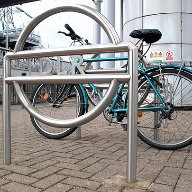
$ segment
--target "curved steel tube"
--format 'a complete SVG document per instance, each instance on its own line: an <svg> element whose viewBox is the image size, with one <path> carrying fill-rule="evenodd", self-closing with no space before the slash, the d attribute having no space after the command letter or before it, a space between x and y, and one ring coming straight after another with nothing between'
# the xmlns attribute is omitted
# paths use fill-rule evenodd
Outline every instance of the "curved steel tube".
<svg viewBox="0 0 192 192"><path fill-rule="evenodd" d="M47 11L43 13L38 16L34 17L31 21L25 28L20 35L17 42L15 46L14 52L17 53L15 52L21 51L29 35L38 24L48 17L57 13L64 12L77 12L88 16L97 22L104 30L108 36L111 42L112 43L116 45L116 44L120 43L120 39L117 33L111 24L108 20L108 19L104 17L104 16L94 9L87 6L81 5L71 4L70 4L63 6L54 8Z"/></svg>
<svg viewBox="0 0 192 192"><path fill-rule="evenodd" d="M71 128L80 126L92 120L101 114L104 109L109 105L117 91L120 84L115 78L114 80L112 80L109 88L106 94L103 99L99 102L99 104L92 109L92 110L85 114L79 117L72 119L63 120L59 119L54 119L47 116L46 116L38 111L30 102L23 91L21 89L18 83L14 81L13 83L18 96L22 104L31 116L32 116L43 123L53 127L64 128Z"/></svg>

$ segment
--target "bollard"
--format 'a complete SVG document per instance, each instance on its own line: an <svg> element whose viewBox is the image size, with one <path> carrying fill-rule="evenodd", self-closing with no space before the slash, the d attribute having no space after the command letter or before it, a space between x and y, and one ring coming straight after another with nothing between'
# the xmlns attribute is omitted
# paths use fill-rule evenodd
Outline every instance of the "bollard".
<svg viewBox="0 0 192 192"><path fill-rule="evenodd" d="M129 52L129 60L128 73L129 73L131 77L128 83L129 87L128 100L128 104L127 123L127 173L126 178L127 182L135 183L136 182L137 164L137 132L138 112L138 77L138 64L137 66L138 60L138 52L137 48L132 47L132 48Z"/></svg>

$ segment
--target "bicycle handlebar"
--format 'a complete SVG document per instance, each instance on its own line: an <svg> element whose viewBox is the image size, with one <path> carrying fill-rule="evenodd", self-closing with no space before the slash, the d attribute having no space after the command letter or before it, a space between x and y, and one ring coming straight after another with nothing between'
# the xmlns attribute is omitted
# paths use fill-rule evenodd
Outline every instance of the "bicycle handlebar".
<svg viewBox="0 0 192 192"><path fill-rule="evenodd" d="M67 24L64 25L64 26L69 32L70 33L61 32L63 31L58 31L58 33L61 33L65 35L66 36L70 36L72 40L76 40L80 42L84 39L82 38L78 35L77 35L73 29ZM87 45L92 44L90 43L89 42L86 38L84 41Z"/></svg>
<svg viewBox="0 0 192 192"><path fill-rule="evenodd" d="M72 28L67 24L65 24L64 27L72 34L76 34Z"/></svg>
<svg viewBox="0 0 192 192"><path fill-rule="evenodd" d="M70 36L72 40L81 40L82 38L74 32L74 30L67 24L64 25L64 27L71 33L67 33L60 31L57 32L60 33L61 33L67 36Z"/></svg>

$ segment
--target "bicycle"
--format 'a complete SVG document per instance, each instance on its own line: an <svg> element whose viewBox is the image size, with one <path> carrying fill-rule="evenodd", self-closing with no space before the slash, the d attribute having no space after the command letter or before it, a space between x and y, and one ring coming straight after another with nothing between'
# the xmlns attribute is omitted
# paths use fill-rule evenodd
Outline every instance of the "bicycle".
<svg viewBox="0 0 192 192"><path fill-rule="evenodd" d="M150 49L151 44L157 41L161 38L161 33L157 30L144 30L134 30L130 35L134 38L139 38L140 45L139 46L139 60L138 64L140 68L138 78L139 81L138 86L138 137L143 141L151 146L159 149L170 150L180 149L189 145L192 143L192 134L190 129L192 125L190 118L192 108L190 102L192 86L192 71L183 66L173 65L161 65L148 68L148 64L146 61L141 49L143 42L148 43ZM41 103L41 107L37 109L43 113L51 117L53 110L58 114L52 117L58 117L60 114L63 119L65 114L67 119L71 113L69 114L73 107L73 115L78 116L83 115L88 108L88 101L87 97L94 101L93 97L103 98L102 96L94 85L90 84L92 95L87 94L82 84L70 85L45 85L41 84L35 91L31 101L34 106L38 107L37 103ZM120 123L126 131L126 124L122 120L126 118L127 108L127 101L128 89L124 93L125 84L121 84L115 97L110 106L105 109L103 113L105 118L111 123ZM45 125L37 121L35 118L31 117L32 122L36 129L43 135L49 138L53 138L58 139L67 136L76 130L76 128L70 128L65 131L61 131L57 128L53 128L55 133ZM73 29L68 25L64 26L69 30L69 34L61 32L70 37L74 43L77 42L84 44L89 43L75 33ZM94 59L89 60L85 60L86 64L84 68L85 70L89 68L90 64ZM70 110L66 108L66 111L62 113L60 109L64 109L68 104ZM45 107L42 107L42 102L44 105L49 104ZM50 109L48 113L48 105Z"/></svg>

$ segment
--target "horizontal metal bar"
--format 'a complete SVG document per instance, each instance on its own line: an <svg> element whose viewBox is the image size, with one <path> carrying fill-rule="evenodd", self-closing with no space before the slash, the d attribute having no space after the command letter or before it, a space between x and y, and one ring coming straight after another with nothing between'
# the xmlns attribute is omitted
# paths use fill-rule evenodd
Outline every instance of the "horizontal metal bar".
<svg viewBox="0 0 192 192"><path fill-rule="evenodd" d="M112 58L98 58L88 59L84 59L84 62L92 62L105 61L113 61L124 60L128 60L128 57L114 57Z"/></svg>
<svg viewBox="0 0 192 192"><path fill-rule="evenodd" d="M94 84L95 87L99 89L108 89L109 88L109 84ZM88 89L92 89L89 84L85 84L82 86ZM128 85L126 83L124 86L125 91L126 90L128 89Z"/></svg>
<svg viewBox="0 0 192 192"><path fill-rule="evenodd" d="M15 50L4 48L5 47L0 47L0 50L7 51L12 51L13 52Z"/></svg>
<svg viewBox="0 0 192 192"><path fill-rule="evenodd" d="M102 89L100 88L105 89L109 88L109 84L94 84L95 88L97 88ZM88 89L91 89L92 91L92 89L89 84L83 84L83 88L84 87Z"/></svg>
<svg viewBox="0 0 192 192"><path fill-rule="evenodd" d="M130 77L130 75L126 74L122 75L68 75L58 76L60 75L53 76L55 75L49 76L29 76L9 77L5 78L5 82L8 84L13 84L13 81L16 81L17 83L24 84L64 84L62 83L69 84L76 84L95 83L109 83L114 79L115 79L121 83L126 83L129 81Z"/></svg>
<svg viewBox="0 0 192 192"><path fill-rule="evenodd" d="M74 55L93 54L107 53L126 52L132 49L133 45L131 42L128 42L124 43L119 43L118 45L110 44L105 44L91 45L77 46L67 47L61 48L47 49L20 51L16 53L7 53L6 56L7 59L15 59L34 58L48 57L61 56Z"/></svg>
<svg viewBox="0 0 192 192"><path fill-rule="evenodd" d="M86 70L85 73L88 74L101 74L106 73L104 74L109 73L125 73L126 71L126 69L124 68L117 68L119 69L115 68L111 68L113 69L104 69L90 70Z"/></svg>

